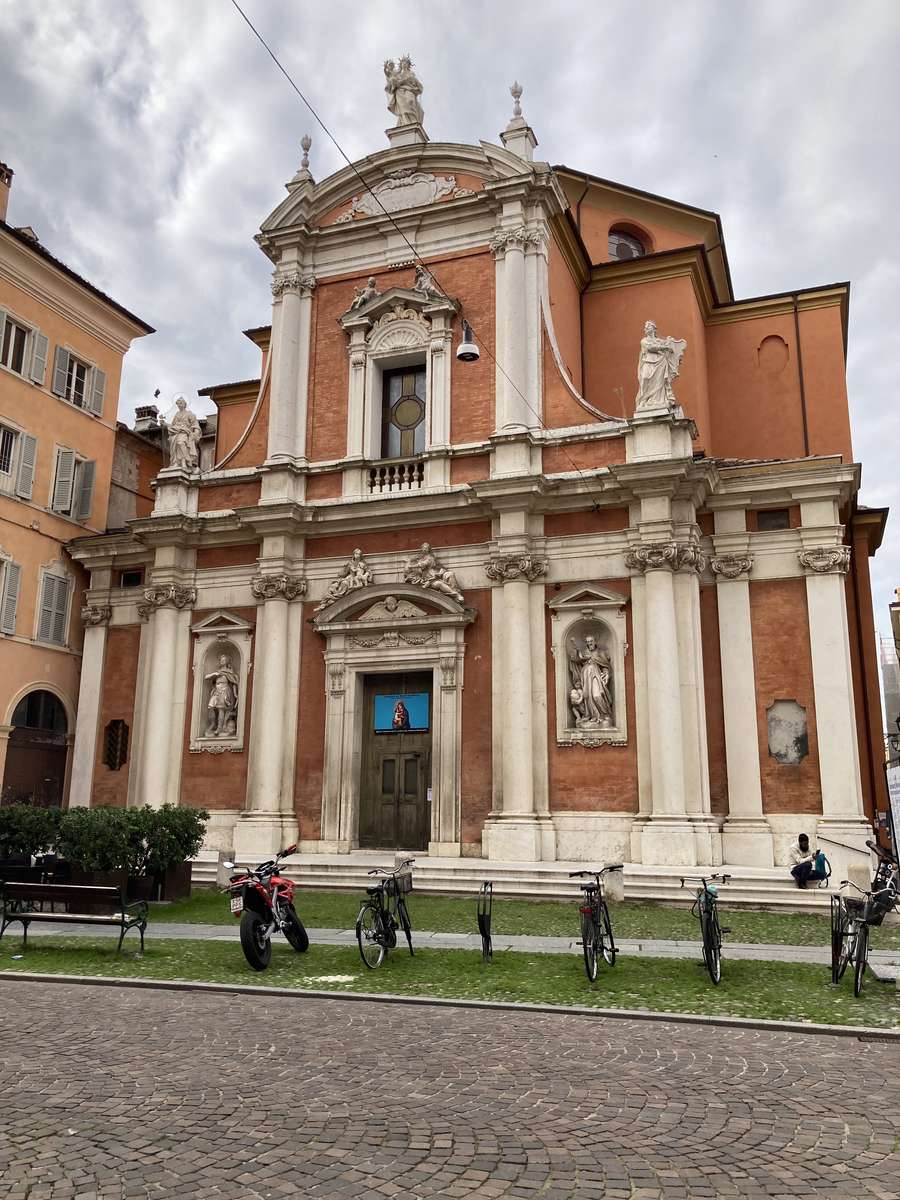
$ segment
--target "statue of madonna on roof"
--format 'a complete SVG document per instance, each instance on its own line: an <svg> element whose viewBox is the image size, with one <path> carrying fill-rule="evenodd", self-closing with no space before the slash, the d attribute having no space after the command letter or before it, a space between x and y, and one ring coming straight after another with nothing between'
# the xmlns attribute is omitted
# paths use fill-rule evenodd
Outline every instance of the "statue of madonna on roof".
<svg viewBox="0 0 900 1200"><path fill-rule="evenodd" d="M391 60L386 60L384 64L386 83L385 90L388 97L388 110L397 117L396 126L411 124L423 124L424 114L419 98L423 90L422 85L413 71L411 59L407 54L400 58L398 66Z"/></svg>

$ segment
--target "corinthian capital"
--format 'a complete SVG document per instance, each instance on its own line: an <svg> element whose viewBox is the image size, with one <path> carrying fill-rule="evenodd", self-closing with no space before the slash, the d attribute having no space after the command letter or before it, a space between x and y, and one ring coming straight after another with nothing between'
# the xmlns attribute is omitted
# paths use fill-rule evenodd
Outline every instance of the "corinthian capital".
<svg viewBox="0 0 900 1200"><path fill-rule="evenodd" d="M632 570L638 570L643 573L649 570L666 569L676 570L679 564L679 550L685 548L672 541L665 542L645 543L633 546L626 555L626 566Z"/></svg>
<svg viewBox="0 0 900 1200"><path fill-rule="evenodd" d="M513 229L501 229L494 234L489 243L491 250L496 257L503 257L510 248L525 249L529 247L540 248L544 242L544 235L538 230L527 230L524 225Z"/></svg>
<svg viewBox="0 0 900 1200"><path fill-rule="evenodd" d="M254 597L263 600L281 598L291 601L305 594L307 587L307 582L305 577L298 575L278 574L280 575L257 575L251 581L251 590Z"/></svg>
<svg viewBox="0 0 900 1200"><path fill-rule="evenodd" d="M272 291L273 297L278 298L285 292L295 292L301 296L310 294L316 285L316 277L312 274L302 274L296 270L275 276L272 282Z"/></svg>
<svg viewBox="0 0 900 1200"><path fill-rule="evenodd" d="M676 569L680 571L692 571L698 574L702 573L706 562L706 557L697 544L693 543L678 544L677 550Z"/></svg>
<svg viewBox="0 0 900 1200"><path fill-rule="evenodd" d="M845 574L849 570L850 560L850 548L846 546L822 546L798 551L798 559L804 570L818 574L833 573Z"/></svg>
<svg viewBox="0 0 900 1200"><path fill-rule="evenodd" d="M112 608L108 605L88 605L81 609L81 619L84 625L94 626L106 624L110 621L112 614Z"/></svg>
<svg viewBox="0 0 900 1200"><path fill-rule="evenodd" d="M490 579L502 582L523 578L531 582L546 574L548 569L547 560L528 555L495 556L486 561L484 565L485 572Z"/></svg>
<svg viewBox="0 0 900 1200"><path fill-rule="evenodd" d="M159 608L170 606L179 610L195 605L197 597L197 589L193 587L185 587L175 584L149 586L143 590L144 602L138 606L138 613L141 620L146 621Z"/></svg>
<svg viewBox="0 0 900 1200"><path fill-rule="evenodd" d="M711 570L716 577L726 580L734 580L749 576L753 563L753 556L749 554L732 554L712 557L710 561Z"/></svg>

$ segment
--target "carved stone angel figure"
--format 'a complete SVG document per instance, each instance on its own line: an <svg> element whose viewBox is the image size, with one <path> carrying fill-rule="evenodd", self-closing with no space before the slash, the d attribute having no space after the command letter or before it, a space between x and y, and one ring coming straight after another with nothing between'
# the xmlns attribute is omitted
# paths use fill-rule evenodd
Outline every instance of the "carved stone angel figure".
<svg viewBox="0 0 900 1200"><path fill-rule="evenodd" d="M360 308L380 294L377 287L375 277L369 277L365 286L356 288L354 299L350 306L352 310Z"/></svg>
<svg viewBox="0 0 900 1200"><path fill-rule="evenodd" d="M231 660L227 654L221 654L218 659L218 665L215 671L205 674L205 680L211 682L210 694L207 703L207 736L223 737L234 737L236 732L239 680L231 665Z"/></svg>
<svg viewBox="0 0 900 1200"><path fill-rule="evenodd" d="M178 411L168 427L170 466L191 470L197 467L199 459L199 443L202 435L198 420L194 413L187 407L187 403L182 395L175 400Z"/></svg>
<svg viewBox="0 0 900 1200"><path fill-rule="evenodd" d="M644 328L644 336L641 341L638 369L638 393L636 399L636 411L673 408L677 404L672 385L679 372L680 365L686 346L686 340L658 336L654 321L646 321Z"/></svg>
<svg viewBox="0 0 900 1200"><path fill-rule="evenodd" d="M403 577L406 582L413 585L441 592L463 604L464 598L455 575L452 571L441 566L431 548L430 544L426 542L407 564Z"/></svg>
<svg viewBox="0 0 900 1200"><path fill-rule="evenodd" d="M588 634L584 640L584 650L580 649L576 639L570 638L568 642L569 682L569 707L575 728L586 730L609 729L613 724L613 708L611 690L612 667L609 656L599 645L594 635Z"/></svg>
<svg viewBox="0 0 900 1200"><path fill-rule="evenodd" d="M393 60L386 60L384 64L386 83L385 90L388 97L388 109L397 118L395 125L423 124L424 114L419 99L423 89L421 83L413 72L411 60L408 55L403 55L396 66Z"/></svg>
<svg viewBox="0 0 900 1200"><path fill-rule="evenodd" d="M354 590L371 585L373 581L373 573L366 563L360 549L356 548L337 578L330 584L325 596L315 611L317 612Z"/></svg>

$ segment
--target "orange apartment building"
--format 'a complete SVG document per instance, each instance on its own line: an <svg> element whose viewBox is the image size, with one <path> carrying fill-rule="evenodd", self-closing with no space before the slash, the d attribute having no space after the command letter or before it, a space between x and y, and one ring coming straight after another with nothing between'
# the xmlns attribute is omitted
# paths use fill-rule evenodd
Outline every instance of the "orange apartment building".
<svg viewBox="0 0 900 1200"><path fill-rule="evenodd" d="M75 725L82 660L82 609L88 576L64 549L71 538L106 531L122 357L133 339L152 332L151 328L56 259L28 228L16 228L5 222L13 172L0 163L0 717L0 777L3 801L29 800L48 805L64 804L77 751Z"/></svg>
<svg viewBox="0 0 900 1200"><path fill-rule="evenodd" d="M94 756L73 803L178 803L211 809L209 846L259 858L295 839L305 853L344 854L367 847L512 861L621 860L651 866L783 864L798 829L860 848L886 802L868 561L881 541L886 513L861 506L845 380L849 285L841 282L748 299L735 298L720 219L713 213L533 157L536 141L517 105L497 144L434 143L411 117L388 131L389 146L317 183L304 162L256 239L273 266L271 322L246 332L261 351L258 378L204 388L218 410L214 465L195 464L188 414L180 449L155 481L155 508L120 532L77 538L70 551L91 574L85 612L110 614L88 627L99 674L78 715ZM130 729L130 761L113 771L103 761L103 731L116 720ZM475 362L456 357L465 320L481 350ZM144 571L142 590L117 589L119 571Z"/></svg>

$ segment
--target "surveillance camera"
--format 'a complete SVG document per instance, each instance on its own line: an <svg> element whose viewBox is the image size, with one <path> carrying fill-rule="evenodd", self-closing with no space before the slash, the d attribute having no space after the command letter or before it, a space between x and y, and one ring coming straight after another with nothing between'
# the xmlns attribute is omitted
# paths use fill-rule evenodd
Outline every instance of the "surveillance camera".
<svg viewBox="0 0 900 1200"><path fill-rule="evenodd" d="M480 352L479 348L475 342L473 332L467 321L464 318L462 322L463 334L463 339L457 348L456 355L459 360L466 363L477 361L480 356Z"/></svg>

